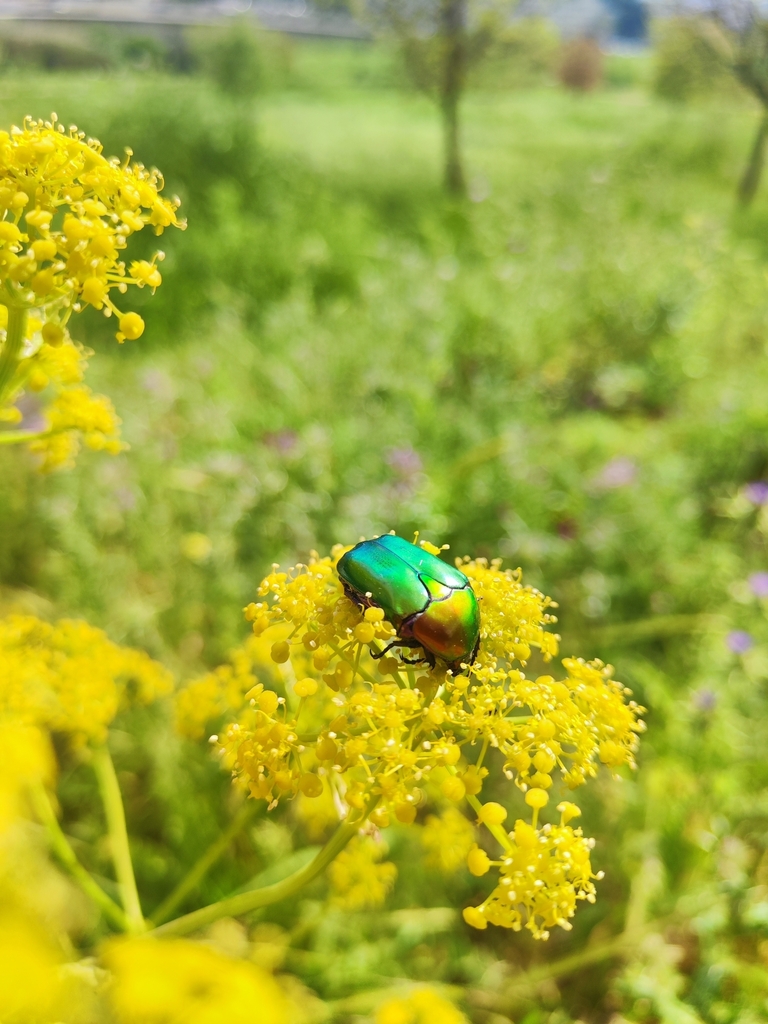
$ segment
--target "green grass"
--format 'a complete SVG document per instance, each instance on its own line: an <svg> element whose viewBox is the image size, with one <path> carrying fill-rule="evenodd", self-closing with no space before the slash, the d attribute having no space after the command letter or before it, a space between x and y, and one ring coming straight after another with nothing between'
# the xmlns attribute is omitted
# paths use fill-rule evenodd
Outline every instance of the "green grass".
<svg viewBox="0 0 768 1024"><path fill-rule="evenodd" d="M467 936L458 926L419 947L419 956L391 923L312 917L312 906L275 911L281 924L306 928L288 965L324 994L337 997L413 968L421 977L478 984L489 964L550 961L621 930L632 883L642 868L657 881L632 897L663 937L688 951L677 975L667 947L582 971L520 997L509 1012L524 1021L683 1020L694 1010L714 1024L763 1019L768 980L762 965L768 782L764 761L768 635L764 609L744 581L768 566L768 519L744 497L744 484L768 477L768 182L748 214L734 208L735 187L757 120L748 101L668 106L634 85L573 97L552 86L529 91L468 94L462 111L466 164L473 200L455 204L441 194L439 122L431 102L398 86L391 55L372 47L296 44L290 77L246 108L217 95L202 81L180 78L15 77L2 80L1 121L50 110L165 170L190 219L187 234L165 238L164 288L141 306L149 327L140 342L117 349L100 319L84 320L81 335L96 349L91 382L114 398L132 451L115 459L85 453L74 472L39 480L22 452L0 457L0 577L12 602L48 600L48 612L84 615L122 641L142 644L185 676L219 659L246 631L240 612L268 564L391 528L451 542L454 553L501 554L560 602L564 652L610 658L650 712L641 772L620 784L602 778L584 804L585 831L598 837L594 861L608 872L597 906L580 911L575 931L534 950L525 936ZM172 771L151 722L141 748L124 756L154 787L141 872L150 889L165 864L194 859L199 806L190 796L196 778L215 820L223 786L197 755ZM418 866L405 836L390 837L402 871L395 906L450 904L472 891L471 879L436 882ZM207 898L222 896L258 869L259 844L212 875ZM202 566L181 556L181 539L192 530L210 535L214 553ZM731 627L750 630L756 645L742 658L730 653L723 638ZM158 824L169 805L173 829ZM135 829L148 819L137 803Z"/></svg>

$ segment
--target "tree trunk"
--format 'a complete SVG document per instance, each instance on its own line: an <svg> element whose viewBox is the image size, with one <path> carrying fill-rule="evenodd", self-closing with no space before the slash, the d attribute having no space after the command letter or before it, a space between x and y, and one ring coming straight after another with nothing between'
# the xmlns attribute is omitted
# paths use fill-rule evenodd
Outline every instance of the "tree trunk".
<svg viewBox="0 0 768 1024"><path fill-rule="evenodd" d="M442 80L440 86L440 100L443 118L445 157L445 184L448 191L455 195L463 195L465 191L465 182L462 164L459 133L459 104L464 85L466 56L465 39L466 0L442 0L441 25L443 40L443 57Z"/></svg>
<svg viewBox="0 0 768 1024"><path fill-rule="evenodd" d="M744 206L749 206L754 198L760 183L764 162L766 141L768 140L768 111L766 111L761 120L753 145L749 160L739 185L738 194L739 202Z"/></svg>

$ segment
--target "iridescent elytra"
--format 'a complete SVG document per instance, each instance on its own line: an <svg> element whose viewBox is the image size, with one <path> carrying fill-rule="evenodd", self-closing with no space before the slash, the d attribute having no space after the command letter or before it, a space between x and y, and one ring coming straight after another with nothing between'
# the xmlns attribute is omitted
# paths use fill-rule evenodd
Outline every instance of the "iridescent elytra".
<svg viewBox="0 0 768 1024"><path fill-rule="evenodd" d="M397 632L397 639L373 657L380 657L392 647L423 648L423 656L410 663L425 661L434 667L437 658L456 674L462 672L461 665L473 663L479 645L480 613L478 602L468 578L459 570L428 551L393 534L387 534L371 540L362 541L343 555L336 566L347 597L362 607L379 607Z"/></svg>

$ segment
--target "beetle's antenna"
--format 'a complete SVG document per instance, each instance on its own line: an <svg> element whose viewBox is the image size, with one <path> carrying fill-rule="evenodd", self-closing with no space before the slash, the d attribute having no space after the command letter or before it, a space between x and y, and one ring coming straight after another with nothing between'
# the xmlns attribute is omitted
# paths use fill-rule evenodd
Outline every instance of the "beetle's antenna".
<svg viewBox="0 0 768 1024"><path fill-rule="evenodd" d="M416 530L414 533L414 538L412 544L417 545L420 534L420 530Z"/></svg>

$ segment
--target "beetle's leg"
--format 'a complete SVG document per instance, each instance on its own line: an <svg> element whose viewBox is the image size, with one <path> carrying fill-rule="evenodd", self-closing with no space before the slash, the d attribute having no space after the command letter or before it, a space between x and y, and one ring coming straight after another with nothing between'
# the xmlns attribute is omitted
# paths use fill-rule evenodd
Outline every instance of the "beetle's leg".
<svg viewBox="0 0 768 1024"><path fill-rule="evenodd" d="M414 659L407 659L401 655L401 661L404 663L413 665L427 663L431 669L435 667L435 660L434 655L421 645L414 643L410 645L414 647L421 646L422 652L422 656Z"/></svg>
<svg viewBox="0 0 768 1024"><path fill-rule="evenodd" d="M417 648L422 646L418 642L407 639L403 639L398 637L387 645L379 652L370 651L371 657L375 660L377 660L383 656L394 647L398 647Z"/></svg>
<svg viewBox="0 0 768 1024"><path fill-rule="evenodd" d="M398 638L386 645L381 651L377 652L369 648L371 658L372 657L375 661L381 658L394 647L401 645L401 642Z"/></svg>

